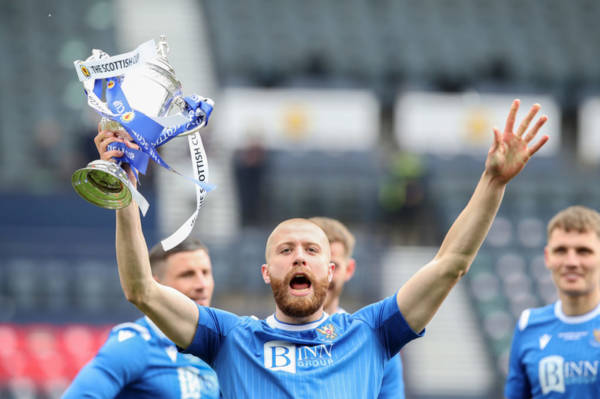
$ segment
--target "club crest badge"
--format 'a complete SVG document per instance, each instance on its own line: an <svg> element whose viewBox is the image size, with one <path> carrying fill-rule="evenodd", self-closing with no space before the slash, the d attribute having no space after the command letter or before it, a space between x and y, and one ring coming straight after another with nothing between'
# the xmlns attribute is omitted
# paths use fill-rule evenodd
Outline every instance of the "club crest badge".
<svg viewBox="0 0 600 399"><path fill-rule="evenodd" d="M593 329L593 333L591 338L590 338L588 342L592 347L599 348L600 346L600 329Z"/></svg>
<svg viewBox="0 0 600 399"><path fill-rule="evenodd" d="M315 330L323 335L325 339L330 340L336 339L337 335L334 325L333 324L329 324Z"/></svg>

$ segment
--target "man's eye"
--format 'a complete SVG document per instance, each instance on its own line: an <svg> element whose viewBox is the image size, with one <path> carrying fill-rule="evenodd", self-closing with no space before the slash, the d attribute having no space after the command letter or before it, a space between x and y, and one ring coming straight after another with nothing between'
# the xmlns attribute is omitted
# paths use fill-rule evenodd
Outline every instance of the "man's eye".
<svg viewBox="0 0 600 399"><path fill-rule="evenodd" d="M285 248L281 250L280 253L289 253L290 251L290 249L289 248Z"/></svg>

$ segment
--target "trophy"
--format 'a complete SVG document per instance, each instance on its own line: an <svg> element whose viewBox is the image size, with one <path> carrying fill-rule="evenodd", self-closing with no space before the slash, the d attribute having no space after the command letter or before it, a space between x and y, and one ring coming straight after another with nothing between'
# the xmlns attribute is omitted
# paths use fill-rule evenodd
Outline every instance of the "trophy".
<svg viewBox="0 0 600 399"><path fill-rule="evenodd" d="M170 137L194 134L205 125L213 105L212 100L203 98L204 105L203 121L192 123L181 114L189 111L189 106L182 94L182 87L166 57L169 49L164 35L156 47L153 41L144 43L133 52L112 58L100 50L94 49L91 56L85 61L74 61L79 77L84 83L89 104L103 115L100 123L101 129L113 131L126 140L139 142L123 124L123 118L132 113L124 113L123 100L128 103L130 109L142 114L159 123L188 125L174 135L172 127ZM86 200L98 206L109 209L118 209L128 206L133 197L144 214L148 207L147 201L136 189L121 166L124 162L136 167L135 163L126 158L114 161L95 160L73 174L71 181L76 192ZM144 174L149 152L154 152L156 157L160 158L151 147L141 153L124 148L114 147L130 153L133 159L142 157L141 168ZM108 90L114 86L116 81L119 85L125 99L109 99ZM148 144L154 148L167 142L163 130L170 130L161 126L161 134L164 140ZM144 141L144 124L136 133ZM105 91L106 105L100 99ZM103 83L102 78L114 78ZM150 154L151 159L157 160Z"/></svg>
<svg viewBox="0 0 600 399"><path fill-rule="evenodd" d="M111 56L96 48L85 61L78 60L74 62L78 77L83 84L89 105L102 115L100 129L113 131L126 141L134 141L140 149L133 149L121 142L110 143L107 150L117 149L123 151L123 156L118 159L92 161L84 168L77 170L72 176L72 185L77 193L92 204L109 209L118 209L128 206L133 198L144 216L149 206L148 202L138 191L121 165L128 164L134 174L145 173L149 159L172 172L196 183L197 211L173 234L161 242L165 251L175 246L189 235L206 196L214 187L208 183L208 165L199 130L206 125L213 109L214 101L197 95L182 96L182 87L167 59L168 45L165 36L161 36L158 46L153 40L143 43L133 51L115 56ZM173 138L187 135L190 151L191 161L194 178L185 176L172 168L161 158L156 149Z"/></svg>

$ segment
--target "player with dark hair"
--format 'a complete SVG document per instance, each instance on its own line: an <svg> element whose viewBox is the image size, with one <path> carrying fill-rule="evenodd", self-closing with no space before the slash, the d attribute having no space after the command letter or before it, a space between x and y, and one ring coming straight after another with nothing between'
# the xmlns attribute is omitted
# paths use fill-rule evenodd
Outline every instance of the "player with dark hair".
<svg viewBox="0 0 600 399"><path fill-rule="evenodd" d="M558 213L550 220L547 230L547 245L544 250L546 266L551 274L558 293L559 300L553 304L539 308L527 309L522 313L515 329L509 363L509 372L505 388L505 396L510 399L541 398L600 398L600 214L594 210L580 206L572 206Z"/></svg>
<svg viewBox="0 0 600 399"><path fill-rule="evenodd" d="M239 316L218 309L200 306L184 295L157 282L152 276L138 209L135 204L116 211L116 253L121 282L126 298L153 320L180 348L203 359L218 372L223 398L317 398L374 398L379 394L385 366L406 342L422 335L426 326L452 288L468 270L496 215L508 182L521 171L530 158L548 140L546 135L532 145L533 139L547 118L543 116L529 129L532 120L540 107L535 104L517 129L513 131L519 101L515 100L511 107L503 134L496 128L482 175L469 202L451 227L434 259L417 272L394 295L351 314L327 314L323 309L328 287L334 275L334 266L330 261L330 246L326 235L317 225L306 219L290 219L279 224L268 237L265 250L266 262L260 267L263 280L271 286L275 302L275 313L264 320ZM106 151L106 146L117 139L102 130L95 138L102 159L120 156L119 152ZM135 176L130 172L130 178L135 184Z"/></svg>
<svg viewBox="0 0 600 399"><path fill-rule="evenodd" d="M62 398L179 398L184 399L219 398L219 389L216 373L202 360L194 356L179 354L176 347L148 317L142 317L134 322L121 324L113 328L106 342L95 357L80 371ZM166 253L159 244L153 247L149 256L152 274L157 282L183 293L200 306L209 306L214 288L211 263L207 248L200 241L193 239L188 239Z"/></svg>
<svg viewBox="0 0 600 399"><path fill-rule="evenodd" d="M331 262L335 265L334 274L329 286L324 305L324 311L329 314L342 313L347 313L344 309L339 306L339 299L344 287L345 283L353 277L356 266L356 260L352 257L355 244L355 238L345 225L338 220L326 217L312 217L308 219L317 225L324 231L328 238L330 246L331 256ZM391 359L385 367L380 391L377 399L392 398L401 399L405 398L402 363L400 355L399 354Z"/></svg>

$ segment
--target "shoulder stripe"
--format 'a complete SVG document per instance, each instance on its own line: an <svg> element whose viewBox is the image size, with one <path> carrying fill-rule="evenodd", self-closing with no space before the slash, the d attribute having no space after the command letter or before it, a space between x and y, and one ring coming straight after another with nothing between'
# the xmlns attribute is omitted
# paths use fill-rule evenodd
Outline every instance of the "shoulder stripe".
<svg viewBox="0 0 600 399"><path fill-rule="evenodd" d="M519 324L519 329L522 331L527 327L531 311L531 309L527 309L523 311L519 319L518 326Z"/></svg>
<svg viewBox="0 0 600 399"><path fill-rule="evenodd" d="M135 331L140 334L143 338L144 340L148 341L152 338L147 328L144 327L138 324L130 322L126 322L113 327L112 331L115 332L124 329L130 329Z"/></svg>

